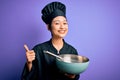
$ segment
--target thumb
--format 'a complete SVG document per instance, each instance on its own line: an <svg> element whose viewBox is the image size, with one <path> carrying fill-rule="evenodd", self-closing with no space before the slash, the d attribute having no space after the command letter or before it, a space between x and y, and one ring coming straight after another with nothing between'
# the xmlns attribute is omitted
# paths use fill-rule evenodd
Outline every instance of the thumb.
<svg viewBox="0 0 120 80"><path fill-rule="evenodd" d="M27 45L25 44L24 43L24 47L26 51L30 51Z"/></svg>

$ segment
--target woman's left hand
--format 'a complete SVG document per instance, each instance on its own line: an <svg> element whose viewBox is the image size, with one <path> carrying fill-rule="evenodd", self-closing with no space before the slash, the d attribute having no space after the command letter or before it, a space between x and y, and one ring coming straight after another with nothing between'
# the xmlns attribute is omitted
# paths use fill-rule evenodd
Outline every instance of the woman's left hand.
<svg viewBox="0 0 120 80"><path fill-rule="evenodd" d="M70 78L75 78L75 75L73 74L64 73L66 74L64 75Z"/></svg>

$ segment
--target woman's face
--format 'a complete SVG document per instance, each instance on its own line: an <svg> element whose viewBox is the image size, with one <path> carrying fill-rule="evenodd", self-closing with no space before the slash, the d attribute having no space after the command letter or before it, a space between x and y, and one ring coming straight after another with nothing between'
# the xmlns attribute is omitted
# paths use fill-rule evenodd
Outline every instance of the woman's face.
<svg viewBox="0 0 120 80"><path fill-rule="evenodd" d="M52 37L57 38L61 38L65 37L68 31L68 24L66 18L62 16L59 16L55 17L52 21L51 25L51 29Z"/></svg>

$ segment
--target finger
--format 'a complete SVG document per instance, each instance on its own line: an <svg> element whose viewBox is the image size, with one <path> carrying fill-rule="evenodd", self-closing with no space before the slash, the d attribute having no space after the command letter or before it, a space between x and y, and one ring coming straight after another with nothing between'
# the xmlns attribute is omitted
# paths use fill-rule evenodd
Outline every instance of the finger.
<svg viewBox="0 0 120 80"><path fill-rule="evenodd" d="M35 56L35 54L33 53L27 52L27 54L25 55L30 56Z"/></svg>
<svg viewBox="0 0 120 80"><path fill-rule="evenodd" d="M27 45L25 44L24 43L24 47L26 51L30 51Z"/></svg>
<svg viewBox="0 0 120 80"><path fill-rule="evenodd" d="M27 59L28 62L33 62L31 61L35 60L35 56L29 56Z"/></svg>
<svg viewBox="0 0 120 80"><path fill-rule="evenodd" d="M34 56L28 56L28 59L34 59L36 57Z"/></svg>

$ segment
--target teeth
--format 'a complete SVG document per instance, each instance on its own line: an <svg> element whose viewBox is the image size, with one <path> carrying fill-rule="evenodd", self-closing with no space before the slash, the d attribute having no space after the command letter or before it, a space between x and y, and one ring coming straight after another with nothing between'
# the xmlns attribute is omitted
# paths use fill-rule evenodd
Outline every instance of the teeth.
<svg viewBox="0 0 120 80"><path fill-rule="evenodd" d="M60 33L64 33L66 31L61 30L63 31L59 31Z"/></svg>

